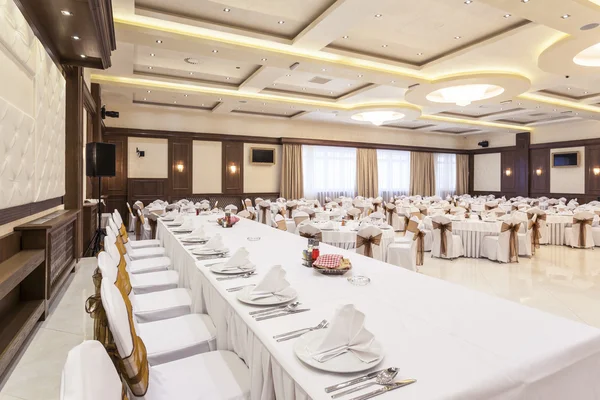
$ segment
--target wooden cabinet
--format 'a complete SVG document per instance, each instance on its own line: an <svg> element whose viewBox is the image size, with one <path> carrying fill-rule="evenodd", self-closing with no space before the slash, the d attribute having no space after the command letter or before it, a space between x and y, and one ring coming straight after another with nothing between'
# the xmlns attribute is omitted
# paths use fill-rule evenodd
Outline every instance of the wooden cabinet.
<svg viewBox="0 0 600 400"><path fill-rule="evenodd" d="M77 220L80 210L62 210L20 226L14 229L21 233L22 250L42 249L45 253L45 272L46 298L51 302L65 282L69 273L73 271L78 258L76 252L76 242L78 235Z"/></svg>
<svg viewBox="0 0 600 400"><path fill-rule="evenodd" d="M84 203L83 208L83 252L87 249L96 231L98 224L98 205L94 203Z"/></svg>

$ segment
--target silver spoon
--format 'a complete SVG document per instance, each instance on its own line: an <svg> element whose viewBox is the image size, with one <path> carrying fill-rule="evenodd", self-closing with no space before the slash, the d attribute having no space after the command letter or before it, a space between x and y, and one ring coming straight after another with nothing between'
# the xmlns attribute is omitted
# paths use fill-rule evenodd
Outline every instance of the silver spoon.
<svg viewBox="0 0 600 400"><path fill-rule="evenodd" d="M294 305L297 306L301 304L301 303L297 301L287 305L273 307L271 308L253 311L249 313L249 315L253 315L262 314L266 312L279 311L286 307L290 305Z"/></svg>
<svg viewBox="0 0 600 400"><path fill-rule="evenodd" d="M287 341L287 340L295 338L304 335L304 334L312 331L326 328L329 324L330 323L326 320L322 320L317 326L313 327L290 332L283 334L274 336L274 338L277 338L277 342Z"/></svg>
<svg viewBox="0 0 600 400"><path fill-rule="evenodd" d="M397 375L399 371L399 369L395 367L391 367L384 370L377 374L374 382L368 382L364 384L360 385L348 390L330 396L335 399L340 397L363 389L377 384L380 385L386 385L392 383L394 379Z"/></svg>
<svg viewBox="0 0 600 400"><path fill-rule="evenodd" d="M235 279L240 278L248 278L255 274L257 272L253 271L252 272L248 272L243 274L239 274L234 276L226 277L221 277L215 279L219 281Z"/></svg>
<svg viewBox="0 0 600 400"><path fill-rule="evenodd" d="M298 307L300 303L296 302L290 304L283 308L278 310L275 310L263 313L259 315L253 316L256 317L261 317L275 313L286 312L292 312Z"/></svg>

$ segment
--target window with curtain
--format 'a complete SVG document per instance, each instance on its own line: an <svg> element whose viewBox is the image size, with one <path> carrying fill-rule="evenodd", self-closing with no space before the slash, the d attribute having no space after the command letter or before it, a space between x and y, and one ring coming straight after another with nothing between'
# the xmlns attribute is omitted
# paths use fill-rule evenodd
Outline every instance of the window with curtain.
<svg viewBox="0 0 600 400"><path fill-rule="evenodd" d="M303 159L304 193L305 198L310 199L318 199L322 204L327 197L335 198L341 196L355 197L356 188L356 149L352 148L321 146L309 146L305 145L302 149Z"/></svg>
<svg viewBox="0 0 600 400"><path fill-rule="evenodd" d="M408 195L410 187L410 151L384 150L377 150L378 162L378 175L379 191L380 195L387 201L392 197L396 195Z"/></svg>
<svg viewBox="0 0 600 400"><path fill-rule="evenodd" d="M449 195L451 196L456 194L456 154L439 153L435 153L434 156L435 172L436 194L444 198Z"/></svg>

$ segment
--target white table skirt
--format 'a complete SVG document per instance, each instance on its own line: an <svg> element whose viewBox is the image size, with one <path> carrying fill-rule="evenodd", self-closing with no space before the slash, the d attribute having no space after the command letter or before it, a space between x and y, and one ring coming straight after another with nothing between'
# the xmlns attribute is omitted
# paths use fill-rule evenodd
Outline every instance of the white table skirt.
<svg viewBox="0 0 600 400"><path fill-rule="evenodd" d="M252 261L257 264L258 276L244 280L220 281L200 262L159 222L158 235L182 278L183 287L191 288L195 312L208 312L217 327L217 348L235 351L250 367L252 400L330 400L322 388L360 375L354 374L344 375L320 372L304 365L293 353L294 340L278 343L271 336L287 331L315 325L324 318L330 319L337 306L351 303L366 314L366 325L381 343L385 353L385 360L377 368L396 366L400 368L398 379L417 378L417 383L379 397L383 400L405 399L554 399L571 398L580 400L595 399L600 391L600 382L592 371L600 370L600 330L422 275L323 244L322 253L340 252L353 263L352 273L366 275L371 279L371 284L363 287L352 286L342 277L323 276L301 265L300 254L306 243L303 238L242 219L233 229L223 229L206 222L205 229L209 235L219 232L233 252L242 245L248 249ZM310 312L259 322L252 319L249 312L257 308L236 301L236 293L228 293L225 288L257 282L273 264L281 264L287 271L287 279L298 292L299 299ZM262 236L261 241L249 242L247 236ZM196 226L207 217L192 217Z"/></svg>
<svg viewBox="0 0 600 400"><path fill-rule="evenodd" d="M465 253L464 257L475 258L479 258L482 244L485 236L498 236L500 232L502 222L485 222L477 220L466 220L464 221L454 221L452 233L461 237Z"/></svg>

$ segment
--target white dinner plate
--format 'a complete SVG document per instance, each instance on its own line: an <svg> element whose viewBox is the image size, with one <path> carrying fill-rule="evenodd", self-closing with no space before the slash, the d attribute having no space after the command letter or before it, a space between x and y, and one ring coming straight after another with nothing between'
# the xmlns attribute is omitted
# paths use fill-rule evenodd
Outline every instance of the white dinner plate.
<svg viewBox="0 0 600 400"><path fill-rule="evenodd" d="M183 222L179 223L179 222L175 223L167 223L166 225L169 227L177 227L183 225Z"/></svg>
<svg viewBox="0 0 600 400"><path fill-rule="evenodd" d="M297 293L293 288L293 295L285 298L281 298L274 296L269 297L261 298L254 300L249 297L249 293L254 289L254 286L250 287L247 287L242 290L238 292L237 299L242 302L247 304L256 305L278 305L287 303L296 299L297 297Z"/></svg>
<svg viewBox="0 0 600 400"><path fill-rule="evenodd" d="M176 228L171 230L174 233L189 233L193 231L193 228Z"/></svg>
<svg viewBox="0 0 600 400"><path fill-rule="evenodd" d="M311 357L309 349L314 342L322 338L327 332L326 328L325 330L318 330L307 333L298 338L294 345L294 352L299 359L308 365L317 369L329 372L342 373L352 373L365 371L377 366L383 360L384 356L382 355L376 360L370 363L363 362L350 351L342 354L325 362L318 362ZM378 349L380 353L382 353L381 344L375 339L372 345L374 349Z"/></svg>
<svg viewBox="0 0 600 400"><path fill-rule="evenodd" d="M202 247L192 250L192 254L199 255L213 255L226 253L228 250L227 248L217 249L204 249Z"/></svg>
<svg viewBox="0 0 600 400"><path fill-rule="evenodd" d="M173 217L160 217L161 220L165 222L169 222L174 221L175 218Z"/></svg>
<svg viewBox="0 0 600 400"><path fill-rule="evenodd" d="M194 243L204 243L206 242L211 238L207 237L198 237L196 236L192 237L188 236L188 237L181 238L181 241L185 242Z"/></svg>
<svg viewBox="0 0 600 400"><path fill-rule="evenodd" d="M212 264L211 265L210 269L213 273L229 275L233 275L255 271L256 269L255 265L251 263L248 264L239 268L228 269L224 269L226 261L222 263Z"/></svg>

